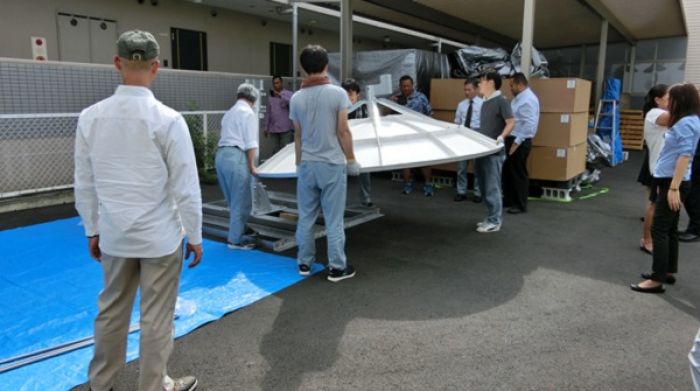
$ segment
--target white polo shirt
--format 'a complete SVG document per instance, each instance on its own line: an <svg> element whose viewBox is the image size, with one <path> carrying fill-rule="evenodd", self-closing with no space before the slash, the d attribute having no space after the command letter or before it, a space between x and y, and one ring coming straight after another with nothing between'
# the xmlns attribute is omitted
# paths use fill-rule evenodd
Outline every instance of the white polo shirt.
<svg viewBox="0 0 700 391"><path fill-rule="evenodd" d="M75 205L82 219L87 237L100 234L100 248L103 253L113 256L135 258L155 258L173 253L181 244L184 233L192 245L201 243L202 210L200 189L193 147L187 126L182 115L155 99L151 91L144 87L120 85L112 96L84 110L78 120L75 151Z"/></svg>

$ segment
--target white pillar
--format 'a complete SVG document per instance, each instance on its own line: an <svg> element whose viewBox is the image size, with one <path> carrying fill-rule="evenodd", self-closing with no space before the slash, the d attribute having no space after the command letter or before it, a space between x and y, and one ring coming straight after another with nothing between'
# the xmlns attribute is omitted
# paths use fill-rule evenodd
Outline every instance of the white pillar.
<svg viewBox="0 0 700 391"><path fill-rule="evenodd" d="M340 17L340 73L341 81L352 76L352 41L353 37L352 30L352 11L351 0L341 0L340 9L341 14Z"/></svg>
<svg viewBox="0 0 700 391"><path fill-rule="evenodd" d="M299 55L298 50L298 7L296 3L292 3L293 15L293 20L292 27L293 31L292 42L292 72L293 90L297 90L297 84L298 62L299 62L298 55Z"/></svg>
<svg viewBox="0 0 700 391"><path fill-rule="evenodd" d="M530 75L530 69L532 61L533 32L535 12L535 0L524 0L524 7L523 26L521 48L521 71L528 79Z"/></svg>
<svg viewBox="0 0 700 391"><path fill-rule="evenodd" d="M596 77L596 89L595 93L596 101L597 102L601 99L603 90L604 78L605 65L606 59L607 45L608 33L608 21L603 19L601 26L601 31L599 47L598 60L597 70Z"/></svg>

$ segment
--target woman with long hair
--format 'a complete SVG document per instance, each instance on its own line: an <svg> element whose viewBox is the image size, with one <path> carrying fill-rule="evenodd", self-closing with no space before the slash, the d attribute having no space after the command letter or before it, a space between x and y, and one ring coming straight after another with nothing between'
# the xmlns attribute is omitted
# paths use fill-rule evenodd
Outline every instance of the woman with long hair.
<svg viewBox="0 0 700 391"><path fill-rule="evenodd" d="M669 117L668 108L668 86L664 84L658 84L650 89L645 98L643 108L644 124L645 158L638 177L638 182L647 187L647 200L643 224L643 234L640 243L640 249L648 254L652 254L653 246L651 234L651 229L656 199L656 192L653 186L653 177L652 173L656 164L660 152L664 142L664 136L667 130Z"/></svg>
<svg viewBox="0 0 700 391"><path fill-rule="evenodd" d="M643 282L631 285L632 290L649 293L664 293L664 283L674 284L678 265L678 226L681 204L690 190L691 165L700 137L700 99L697 88L689 82L672 86L669 90L670 129L665 136L665 140L653 172L657 196L652 226L653 254L652 272L642 274Z"/></svg>

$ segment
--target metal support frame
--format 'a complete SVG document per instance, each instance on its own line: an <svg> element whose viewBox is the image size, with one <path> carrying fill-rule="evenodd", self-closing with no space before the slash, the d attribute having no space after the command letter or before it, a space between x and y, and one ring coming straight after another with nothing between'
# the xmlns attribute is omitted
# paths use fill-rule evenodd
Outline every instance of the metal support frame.
<svg viewBox="0 0 700 391"><path fill-rule="evenodd" d="M298 54L298 7L297 3L292 3L292 31L292 71L292 82L293 90L297 90L298 61L299 63Z"/></svg>
<svg viewBox="0 0 700 391"><path fill-rule="evenodd" d="M584 79L585 69L586 60L587 48L586 44L581 45L581 51L579 69L579 78Z"/></svg>
<svg viewBox="0 0 700 391"><path fill-rule="evenodd" d="M532 60L533 33L535 14L535 0L525 0L524 5L523 28L522 32L521 55L521 72L529 79Z"/></svg>
<svg viewBox="0 0 700 391"><path fill-rule="evenodd" d="M352 75L352 60L353 44L352 40L353 36L352 22L352 7L351 0L341 0L340 5L340 71L341 81L353 76Z"/></svg>
<svg viewBox="0 0 700 391"><path fill-rule="evenodd" d="M629 68L628 76L627 87L626 91L631 94L633 91L634 77L636 66L636 53L637 45L635 44L631 46L630 52L630 56L628 64Z"/></svg>
<svg viewBox="0 0 700 391"><path fill-rule="evenodd" d="M611 159L609 163L613 166L615 165L615 147L619 131L617 124L617 112L618 102L613 99L600 99L598 103L596 110L594 126L594 133L597 134L599 129L610 130L610 138L609 143L611 150ZM607 127L600 127L600 121L601 117L611 117L611 126ZM610 104L610 112L602 112L605 103ZM624 157L622 161L626 160Z"/></svg>
<svg viewBox="0 0 700 391"><path fill-rule="evenodd" d="M608 35L608 27L609 25L607 20L603 20L601 24L601 30L599 48L597 69L596 78L596 83L595 100L600 101L602 97L604 78L604 74L605 68L607 47Z"/></svg>
<svg viewBox="0 0 700 391"><path fill-rule="evenodd" d="M267 191L262 183L258 181L254 193L254 209L248 222L248 227L254 231L255 235L243 237L245 241L279 252L293 248L297 246L295 236L298 213L297 201L295 195L279 192ZM229 209L225 200L222 200L203 204L203 232L218 237L227 238L229 223ZM383 216L378 208L358 206L346 206L344 220L344 228L350 228L374 220ZM316 239L326 236L326 231L322 214L314 226L314 235Z"/></svg>

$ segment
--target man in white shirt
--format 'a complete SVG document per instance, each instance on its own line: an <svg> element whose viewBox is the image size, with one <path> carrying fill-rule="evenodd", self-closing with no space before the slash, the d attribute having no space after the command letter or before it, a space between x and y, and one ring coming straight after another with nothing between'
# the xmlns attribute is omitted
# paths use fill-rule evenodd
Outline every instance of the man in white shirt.
<svg viewBox="0 0 700 391"><path fill-rule="evenodd" d="M221 127L221 135L215 161L216 170L220 186L229 207L230 221L227 242L229 248L247 250L252 249L253 245L249 243L244 243L244 234L246 225L252 210L252 186L253 176L257 175L255 163L259 140L259 120L253 108L259 97L259 91L251 84L243 83L238 87L236 104L223 116Z"/></svg>
<svg viewBox="0 0 700 391"><path fill-rule="evenodd" d="M455 123L477 131L480 129L480 115L483 99L478 96L478 81L472 79L464 81L464 91L465 99L459 103L455 115ZM468 160L458 162L457 181L457 194L454 199L455 203L467 200L466 193L468 185L467 170ZM481 202L481 195L478 184L474 175L473 184L473 192L474 196L473 201L477 203Z"/></svg>
<svg viewBox="0 0 700 391"><path fill-rule="evenodd" d="M123 33L118 40L114 63L123 80L114 95L84 110L78 120L75 151L75 205L81 217L87 237L90 255L102 265L105 285L99 297L94 336L95 342L94 355L89 367L90 388L96 391L105 391L112 388L117 373L124 366L129 325L136 292L140 287L140 391L175 390L194 390L198 383L193 376L173 380L166 375L166 366L173 347L173 320L183 256L183 238L188 237L186 258L194 252L194 260L187 266L192 268L200 262L202 255L202 214L201 197L193 148L186 123L181 115L156 100L149 88L159 69L159 47L151 33L136 30Z"/></svg>

